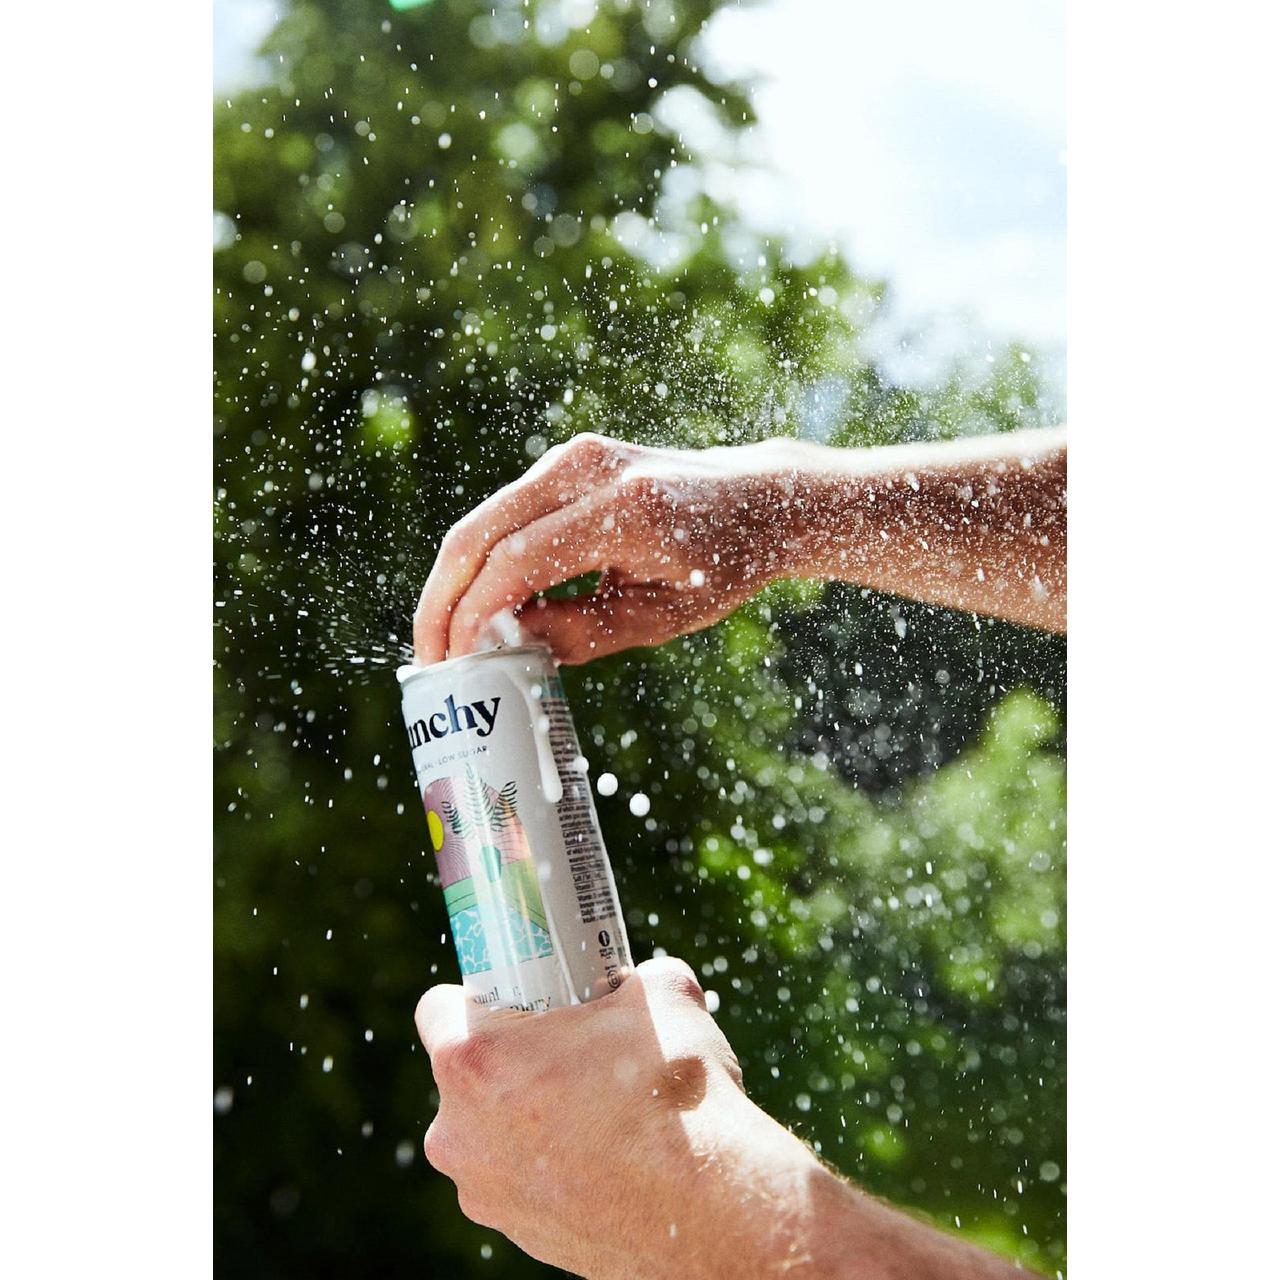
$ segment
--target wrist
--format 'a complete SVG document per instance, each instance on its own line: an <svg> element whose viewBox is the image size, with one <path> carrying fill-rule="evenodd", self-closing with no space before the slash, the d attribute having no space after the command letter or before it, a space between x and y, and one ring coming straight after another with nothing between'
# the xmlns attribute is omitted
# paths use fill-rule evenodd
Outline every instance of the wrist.
<svg viewBox="0 0 1280 1280"><path fill-rule="evenodd" d="M829 1170L804 1143L750 1102L735 1086L731 1093L711 1094L690 1115L684 1168L668 1183L672 1196L662 1253L648 1273L655 1280L743 1280L885 1280L906 1275L918 1280L1008 1280L1018 1269L962 1240L926 1226L860 1190Z"/></svg>
<svg viewBox="0 0 1280 1280"><path fill-rule="evenodd" d="M748 565L751 590L758 590L779 579L825 576L819 565L832 540L832 527L825 513L836 494L822 456L831 450L790 438L780 437L712 452L722 452L721 462L725 467L721 507L749 537L751 549Z"/></svg>
<svg viewBox="0 0 1280 1280"><path fill-rule="evenodd" d="M769 580L789 578L843 578L849 565L864 558L870 512L888 513L892 487L869 462L868 451L849 451L792 439L776 439L745 447L753 452L750 460L759 504L768 514Z"/></svg>
<svg viewBox="0 0 1280 1280"><path fill-rule="evenodd" d="M885 561L887 546L919 545L927 550L928 542L946 529L944 508L955 486L934 445L918 445L847 449L794 440L778 443L780 464L775 479L781 491L776 502L785 518L780 520L784 541L780 576L863 582L869 570Z"/></svg>
<svg viewBox="0 0 1280 1280"><path fill-rule="evenodd" d="M684 1114L682 1147L667 1183L671 1193L653 1230L658 1248L651 1274L658 1280L739 1280L744 1275L802 1277L821 1274L805 1268L818 1263L815 1217L832 1198L849 1192L847 1187L825 1169L806 1146L752 1103L738 1088L727 1081L711 1089L698 1107Z"/></svg>

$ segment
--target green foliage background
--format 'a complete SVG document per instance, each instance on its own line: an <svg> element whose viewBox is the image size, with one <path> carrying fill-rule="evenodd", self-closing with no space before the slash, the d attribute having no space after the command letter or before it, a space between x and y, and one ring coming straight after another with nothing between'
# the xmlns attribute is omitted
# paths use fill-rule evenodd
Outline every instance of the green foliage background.
<svg viewBox="0 0 1280 1280"><path fill-rule="evenodd" d="M395 1273L522 1276L548 1271L459 1214L450 1184L426 1167L419 1146L436 1098L411 1020L422 987L456 975L391 678L418 589L448 524L555 441L586 428L661 443L735 442L797 432L851 445L1034 426L1053 413L1023 352L1005 351L977 382L961 371L928 393L891 385L867 354L865 335L885 292L832 254L797 261L713 201L669 109L696 92L729 136L752 116L747 91L707 79L695 45L713 0L493 3L445 0L400 13L378 0L295 0L266 44L267 83L215 103L215 596L216 1254L218 1274L272 1277ZM1059 639L846 588L780 584L707 634L566 673L585 751L624 784L599 806L637 954L660 946L701 968L755 1098L864 1186L1049 1272L1063 1268L1065 1209L1065 647ZM647 820L631 817L626 798L641 789L654 801Z"/></svg>

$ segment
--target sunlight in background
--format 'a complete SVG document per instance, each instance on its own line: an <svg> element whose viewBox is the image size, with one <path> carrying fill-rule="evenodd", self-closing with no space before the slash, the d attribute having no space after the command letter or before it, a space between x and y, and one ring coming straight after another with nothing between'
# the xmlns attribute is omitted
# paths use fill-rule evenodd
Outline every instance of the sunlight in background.
<svg viewBox="0 0 1280 1280"><path fill-rule="evenodd" d="M965 4L936 0L889 4L850 0L778 0L718 15L708 34L707 55L715 68L755 77L758 156L774 173L739 184L744 209L762 225L839 241L859 269L888 278L905 315L967 310L995 337L1018 337L1050 349L1065 343L1065 41L1063 0L985 0Z"/></svg>
<svg viewBox="0 0 1280 1280"><path fill-rule="evenodd" d="M909 4L908 20L810 0L438 0L399 16L387 0L227 0L220 12L213 273L215 844L215 1229L222 1273L315 1273L356 1250L372 1275L416 1268L472 1280L540 1273L500 1237L462 1221L449 1180L423 1174L424 1062L405 1050L404 1021L426 982L457 975L447 907L430 874L431 826L408 775L392 671L406 660L413 606L450 527L558 443L589 431L686 450L794 436L850 450L1045 425L1061 413L1052 322L1062 183L1054 36L1008 7ZM563 669L633 950L693 956L760 1105L868 1191L1051 1274L1065 1259L1065 637L846 583L782 579L703 632ZM736 589L769 549L770 497L752 493L736 533L709 509L692 552ZM278 5L291 14L277 69L255 54ZM914 560L882 551L896 521L874 520L859 545L880 565ZM567 587L589 588L567 559L534 555ZM713 549L720 533L739 549L741 573ZM820 540L821 502L794 514ZM684 582L705 589L710 575L688 560ZM765 448L749 464L790 466ZM891 312L871 303L886 280Z"/></svg>
<svg viewBox="0 0 1280 1280"><path fill-rule="evenodd" d="M722 11L708 27L702 53L715 76L754 79L758 124L721 167L716 194L737 203L749 221L805 245L836 241L860 271L890 282L892 309L875 345L891 375L908 380L933 377L942 358L1022 339L1048 357L1041 375L1061 392L1066 307L1065 146L1065 0L908 0L894 5L857 0L769 0ZM254 50L281 8L277 0L214 0L214 86L223 94L253 80Z"/></svg>
<svg viewBox="0 0 1280 1280"><path fill-rule="evenodd" d="M216 94L229 95L255 79L255 51L257 44L267 35L284 7L273 0L213 0L213 87Z"/></svg>

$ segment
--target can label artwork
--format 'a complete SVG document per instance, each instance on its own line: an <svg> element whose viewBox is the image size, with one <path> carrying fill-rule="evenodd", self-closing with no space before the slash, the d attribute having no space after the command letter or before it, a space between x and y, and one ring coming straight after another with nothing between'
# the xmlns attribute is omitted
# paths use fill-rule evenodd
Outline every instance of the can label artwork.
<svg viewBox="0 0 1280 1280"><path fill-rule="evenodd" d="M591 999L616 987L630 958L613 876L600 833L588 778L564 692L548 649L534 646L496 650L424 667L401 667L399 674L405 723L465 989L479 1004L539 1011Z"/></svg>

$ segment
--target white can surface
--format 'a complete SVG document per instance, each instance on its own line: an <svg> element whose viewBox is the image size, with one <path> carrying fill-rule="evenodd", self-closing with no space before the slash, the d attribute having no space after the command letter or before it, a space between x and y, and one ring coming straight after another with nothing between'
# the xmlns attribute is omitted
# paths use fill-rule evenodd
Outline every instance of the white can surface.
<svg viewBox="0 0 1280 1280"><path fill-rule="evenodd" d="M586 770L564 692L549 650L534 646L494 650L422 667L399 668L404 718L466 992L480 1005L540 1011L589 1000L617 987L630 957L612 870L602 840Z"/></svg>

